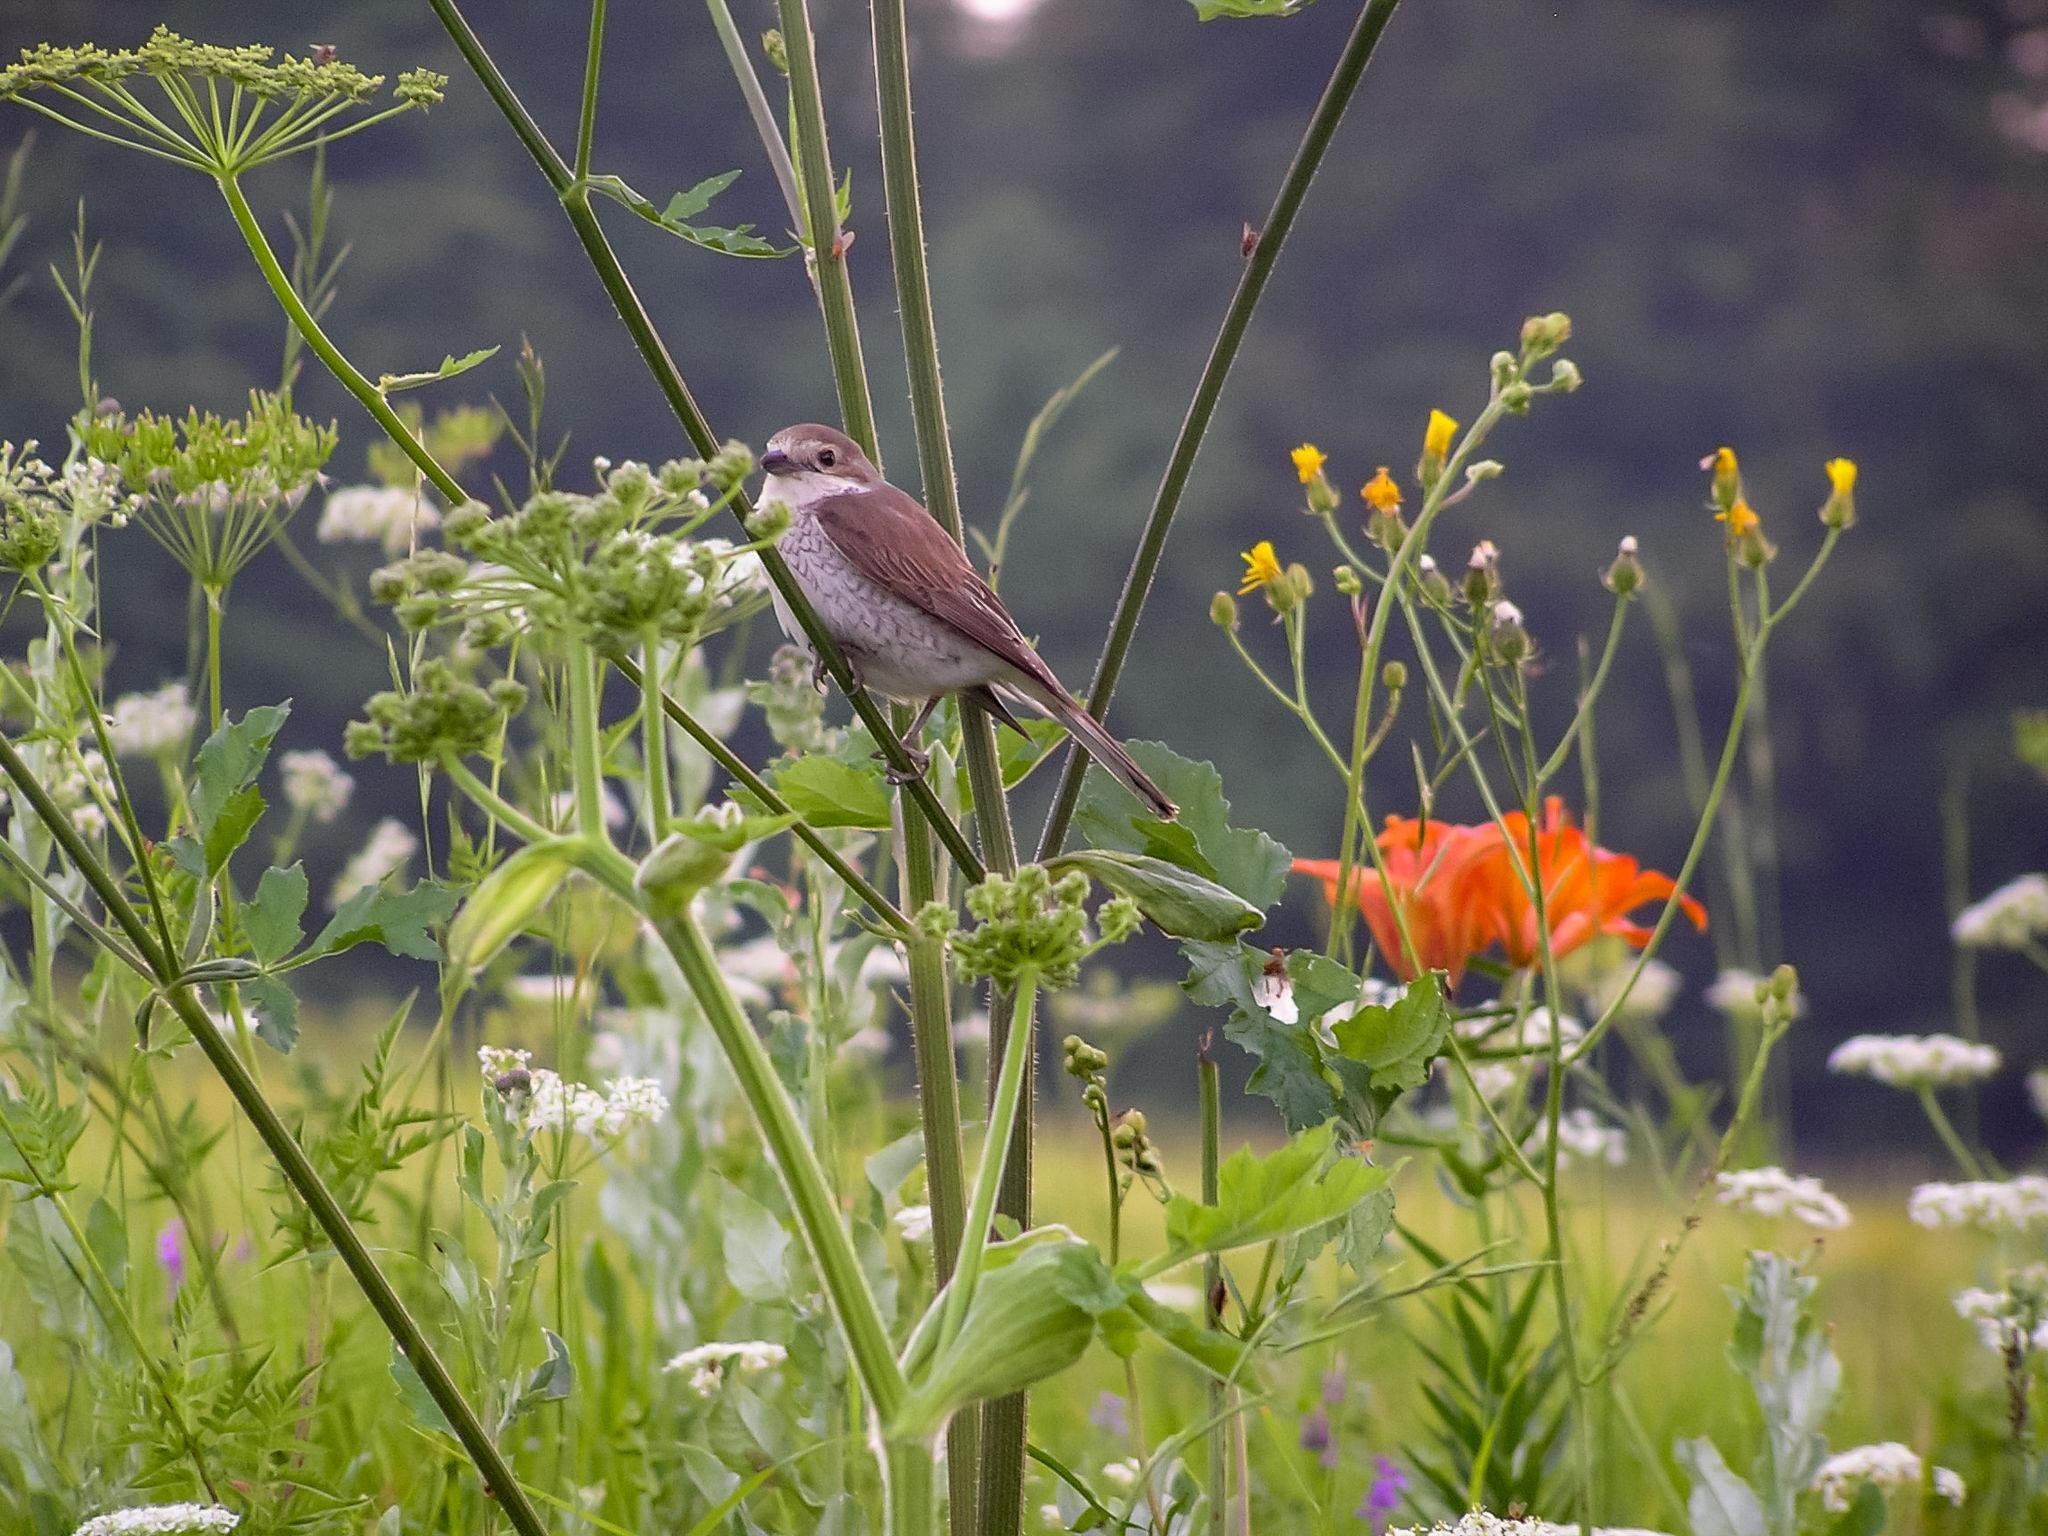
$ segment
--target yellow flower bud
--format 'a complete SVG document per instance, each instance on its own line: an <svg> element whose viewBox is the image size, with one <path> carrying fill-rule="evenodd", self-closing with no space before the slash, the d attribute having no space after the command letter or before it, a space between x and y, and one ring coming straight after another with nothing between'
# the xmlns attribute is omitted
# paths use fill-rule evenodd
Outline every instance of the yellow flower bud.
<svg viewBox="0 0 2048 1536"><path fill-rule="evenodd" d="M1440 410L1432 409L1426 430L1424 449L1425 455L1441 460L1447 456L1460 423Z"/></svg>
<svg viewBox="0 0 2048 1536"><path fill-rule="evenodd" d="M1302 485L1308 485L1321 476L1323 466L1327 461L1327 456L1311 443L1304 443L1291 451L1291 458Z"/></svg>
<svg viewBox="0 0 2048 1536"><path fill-rule="evenodd" d="M1741 498L1741 482L1735 451L1724 445L1701 460L1699 468L1712 472L1712 501L1724 514L1731 510Z"/></svg>
<svg viewBox="0 0 2048 1536"><path fill-rule="evenodd" d="M1373 479L1361 489L1360 495L1374 511L1382 513L1398 511L1402 500L1401 491L1391 476L1387 466L1379 466Z"/></svg>
<svg viewBox="0 0 2048 1536"><path fill-rule="evenodd" d="M1823 465L1831 486L1831 492L1819 513L1822 522L1831 529L1847 529L1855 524L1856 512L1853 492L1857 476L1857 466L1851 459L1836 457Z"/></svg>

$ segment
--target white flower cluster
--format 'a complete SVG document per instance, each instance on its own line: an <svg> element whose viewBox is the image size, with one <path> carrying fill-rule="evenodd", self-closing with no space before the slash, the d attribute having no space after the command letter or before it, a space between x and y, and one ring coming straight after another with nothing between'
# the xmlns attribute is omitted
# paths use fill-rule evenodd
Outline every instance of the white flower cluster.
<svg viewBox="0 0 2048 1536"><path fill-rule="evenodd" d="M92 748L80 747L68 753L48 743L38 744L24 751L24 755L52 800L67 816L81 837L94 838L105 830L108 821L94 790L111 799L114 790L104 757ZM7 789L0 787L0 808L13 806Z"/></svg>
<svg viewBox="0 0 2048 1536"><path fill-rule="evenodd" d="M1478 1509L1454 1521L1423 1527L1399 1527L1390 1529L1386 1536L1577 1536L1582 1528L1576 1524L1562 1525L1534 1518L1503 1518ZM1661 1533L1642 1528L1596 1527L1592 1536L1665 1536Z"/></svg>
<svg viewBox="0 0 2048 1536"><path fill-rule="evenodd" d="M1909 1196L1908 1214L1914 1222L1924 1227L1966 1226L2001 1232L2025 1232L2048 1223L2048 1176L2021 1175L2007 1181L1933 1182L1918 1185Z"/></svg>
<svg viewBox="0 0 2048 1536"><path fill-rule="evenodd" d="M675 1355L664 1368L668 1372L689 1372L689 1388L699 1398L710 1398L727 1374L755 1374L775 1368L787 1360L784 1346L762 1341L733 1343L717 1342L705 1344Z"/></svg>
<svg viewBox="0 0 2048 1536"><path fill-rule="evenodd" d="M1675 967L1654 958L1646 963L1621 1005L1618 1017L1625 1019L1659 1019L1669 1011L1682 987L1682 977ZM1621 997L1635 966L1630 962L1605 971L1584 987L1585 1003L1594 1016L1604 1016Z"/></svg>
<svg viewBox="0 0 2048 1536"><path fill-rule="evenodd" d="M73 1536L191 1536L195 1533L230 1532L240 1523L240 1515L222 1506L213 1504L180 1503L176 1504L130 1507L94 1516L78 1527Z"/></svg>
<svg viewBox="0 0 2048 1536"><path fill-rule="evenodd" d="M1956 943L1973 948L2025 949L2028 945L2048 938L2048 874L2034 873L2014 879L1963 910L1954 921L1951 932Z"/></svg>
<svg viewBox="0 0 2048 1536"><path fill-rule="evenodd" d="M1560 1165L1567 1165L1575 1161L1621 1166L1627 1159L1627 1135L1622 1128L1605 1124L1590 1109L1576 1108L1562 1115L1558 1126L1557 1140ZM1543 1129L1539 1127L1536 1134L1524 1148L1525 1154L1533 1161L1542 1157L1544 1148Z"/></svg>
<svg viewBox="0 0 2048 1536"><path fill-rule="evenodd" d="M124 757L151 757L181 750L197 723L197 713L182 682L172 681L149 693L128 694L114 701L106 720L110 740L117 755Z"/></svg>
<svg viewBox="0 0 2048 1536"><path fill-rule="evenodd" d="M2048 1351L2048 1266L2035 1265L2012 1275L2005 1290L1965 1289L1953 1298L1958 1315L1975 1326L1982 1344L2003 1357L2017 1344L2035 1351Z"/></svg>
<svg viewBox="0 0 2048 1536"><path fill-rule="evenodd" d="M1857 1035L1837 1046L1827 1059L1830 1070L1840 1073L1867 1076L1889 1085L1913 1090L1962 1084L1988 1077L1997 1071L2002 1061L1996 1048L1945 1034L1922 1036Z"/></svg>
<svg viewBox="0 0 2048 1536"><path fill-rule="evenodd" d="M346 864L329 892L328 906L337 907L363 889L380 885L404 868L418 848L418 839L395 818L385 817L377 823L365 845Z"/></svg>
<svg viewBox="0 0 2048 1536"><path fill-rule="evenodd" d="M395 558L409 549L416 531L427 531L440 525L440 512L414 489L365 485L333 490L325 500L315 534L320 543L367 542L379 544L387 557Z"/></svg>
<svg viewBox="0 0 2048 1536"><path fill-rule="evenodd" d="M355 784L353 777L344 771L330 754L319 749L284 752L279 759L286 803L293 811L303 813L322 824L332 823L347 806Z"/></svg>
<svg viewBox="0 0 2048 1536"><path fill-rule="evenodd" d="M1888 1489L1920 1485L1925 1467L1919 1455L1900 1442L1884 1442L1859 1446L1830 1457L1821 1466L1811 1487L1821 1493L1824 1506L1831 1512L1847 1512L1858 1489L1867 1482ZM1935 1467L1932 1472L1933 1491L1952 1505L1961 1506L1967 1494L1963 1479L1951 1469Z"/></svg>
<svg viewBox="0 0 2048 1536"><path fill-rule="evenodd" d="M1718 1202L1766 1218L1790 1217L1820 1231L1838 1230L1850 1224L1850 1214L1844 1202L1826 1190L1818 1177L1792 1175L1779 1166L1764 1167L1717 1174Z"/></svg>
<svg viewBox="0 0 2048 1536"><path fill-rule="evenodd" d="M1127 1490L1135 1487L1141 1470L1141 1464L1134 1458L1124 1458L1104 1464L1100 1475L1102 1481L1120 1490Z"/></svg>
<svg viewBox="0 0 2048 1536"><path fill-rule="evenodd" d="M478 1053L483 1074L512 1108L515 1121L532 1133L547 1130L577 1134L596 1141L614 1139L638 1124L652 1124L668 1113L669 1103L658 1082L648 1077L618 1077L603 1091L585 1084L568 1082L553 1070L530 1067L530 1052L484 1045ZM523 1084L516 1081L516 1074L524 1074ZM515 1082L496 1086L509 1077Z"/></svg>

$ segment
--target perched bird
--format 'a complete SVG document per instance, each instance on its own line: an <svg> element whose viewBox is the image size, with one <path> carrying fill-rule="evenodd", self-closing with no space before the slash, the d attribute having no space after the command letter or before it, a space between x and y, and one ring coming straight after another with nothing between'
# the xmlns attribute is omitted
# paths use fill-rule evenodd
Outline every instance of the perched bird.
<svg viewBox="0 0 2048 1536"><path fill-rule="evenodd" d="M917 500L888 482L849 437L827 426L801 423L774 434L759 464L766 474L760 500L784 502L794 516L778 548L810 604L864 686L899 702L922 706L905 744L921 771L924 759L910 744L940 698L952 694L1021 731L1008 705L1018 702L1061 723L1098 764L1133 791L1160 817L1172 818L1178 809L1102 725L1072 696L1034 649L962 550ZM796 643L807 639L778 593L774 604L782 629Z"/></svg>

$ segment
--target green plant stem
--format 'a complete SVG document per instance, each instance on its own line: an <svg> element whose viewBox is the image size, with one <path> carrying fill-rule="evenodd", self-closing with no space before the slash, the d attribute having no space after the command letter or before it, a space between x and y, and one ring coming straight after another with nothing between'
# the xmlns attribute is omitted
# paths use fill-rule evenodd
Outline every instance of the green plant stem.
<svg viewBox="0 0 2048 1536"><path fill-rule="evenodd" d="M906 1383L823 1169L802 1129L801 1120L753 1026L731 996L713 952L685 904L652 906L630 890L620 892L641 907L703 1010L773 1160L809 1254L835 1312L855 1368L878 1422L892 1423L906 1393Z"/></svg>
<svg viewBox="0 0 2048 1536"><path fill-rule="evenodd" d="M697 452L709 456L721 446L603 232L589 198L482 45L455 0L427 0L436 15L557 196L632 341ZM785 563L773 549L759 552L766 572L813 648L893 768L914 776L914 766L875 700L858 684ZM986 871L965 836L946 813L930 784L912 776L905 786L939 836L956 865L970 880L979 880ZM744 494L734 493L727 506L744 527L751 516L751 503Z"/></svg>
<svg viewBox="0 0 2048 1536"><path fill-rule="evenodd" d="M150 977L262 1138L284 1177L309 1210L451 1427L491 1494L521 1536L545 1536L545 1528L505 1460L328 1187L230 1043L213 1024L190 987L179 983L177 956L164 953L122 895L119 886L28 769L11 740L0 735L0 765L150 967Z"/></svg>
<svg viewBox="0 0 2048 1536"><path fill-rule="evenodd" d="M934 1448L924 1440L887 1440L882 1447L885 1477L885 1530L888 1536L931 1536L938 1529L934 1482Z"/></svg>
<svg viewBox="0 0 2048 1536"><path fill-rule="evenodd" d="M650 835L657 844L667 834L673 808L669 778L669 751L666 718L663 708L664 693L660 679L660 642L658 632L651 629L644 644L641 679L643 747Z"/></svg>
<svg viewBox="0 0 2048 1536"><path fill-rule="evenodd" d="M1986 1176L1981 1162L1962 1139L1947 1115L1941 1108L1933 1088L1922 1086L1917 1095L1927 1119L1966 1177L1973 1180L1981 1180Z"/></svg>
<svg viewBox="0 0 2048 1536"><path fill-rule="evenodd" d="M770 815L795 814L774 788L726 744L664 689L659 692L661 711L764 806ZM916 930L897 906L801 817L790 828L791 835L801 841L870 908L874 915L900 938L908 939ZM636 689L645 689L645 673L629 659L619 656L612 663Z"/></svg>
<svg viewBox="0 0 2048 1536"><path fill-rule="evenodd" d="M579 180L588 176L593 148L602 51L608 0L591 0L591 13L575 155L575 174Z"/></svg>
<svg viewBox="0 0 2048 1536"><path fill-rule="evenodd" d="M587 839L609 841L604 822L600 697L597 675L600 662L592 649L581 644L573 649L567 660L569 706L575 803L579 833Z"/></svg>
<svg viewBox="0 0 2048 1536"><path fill-rule="evenodd" d="M1574 744L1584 731L1589 731L1591 713L1605 685L1618 647L1629 602L1628 594L1619 594L1602 653L1590 680L1582 686L1578 707L1570 723L1551 754L1535 774L1538 788L1555 776L1568 759Z"/></svg>
<svg viewBox="0 0 2048 1536"><path fill-rule="evenodd" d="M969 1201L958 1263L940 1320L936 1349L942 1352L957 1335L970 1308L984 1258L1013 1129L1019 1111L1027 1058L1031 1055L1036 976L1027 970L1015 980L1016 1022L1002 1059L972 1196ZM985 1517L994 1518L995 1510L986 1508Z"/></svg>
<svg viewBox="0 0 2048 1536"><path fill-rule="evenodd" d="M234 176L216 178L240 232L277 299L309 347L452 506L460 506L469 499L466 492L437 461L393 409L383 394L336 348L294 289Z"/></svg>
<svg viewBox="0 0 2048 1536"><path fill-rule="evenodd" d="M1201 1129L1201 1187L1203 1204L1213 1206L1220 1201L1220 1089L1218 1068L1206 1038L1200 1049L1198 1064ZM1208 1433L1208 1530L1211 1536L1223 1536L1227 1479L1228 1439L1225 1427L1225 1385L1212 1377L1207 1387L1208 1411L1212 1426ZM1204 1262L1204 1326L1213 1331L1222 1329L1222 1317L1218 1300L1222 1285L1222 1259L1212 1252Z"/></svg>
<svg viewBox="0 0 2048 1536"><path fill-rule="evenodd" d="M794 169L775 114L769 103L745 43L724 0L707 0L708 10L788 209L792 230L803 225L802 207Z"/></svg>
<svg viewBox="0 0 2048 1536"><path fill-rule="evenodd" d="M1366 0L1307 125L1234 292L1172 448L1116 608L1087 701L1090 712L1099 719L1106 714L1128 654L1174 518L1234 360L1308 190L1399 0ZM1079 752L1072 753L1039 842L1040 861L1060 850L1076 808L1088 758Z"/></svg>

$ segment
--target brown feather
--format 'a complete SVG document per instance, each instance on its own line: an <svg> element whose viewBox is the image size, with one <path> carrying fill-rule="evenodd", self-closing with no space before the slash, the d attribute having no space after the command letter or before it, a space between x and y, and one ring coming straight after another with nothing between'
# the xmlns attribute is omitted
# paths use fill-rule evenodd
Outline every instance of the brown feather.
<svg viewBox="0 0 2048 1536"><path fill-rule="evenodd" d="M948 534L915 499L886 482L867 489L824 497L809 508L836 548L862 576L952 628L1064 699L1072 697L1028 642L999 599Z"/></svg>

